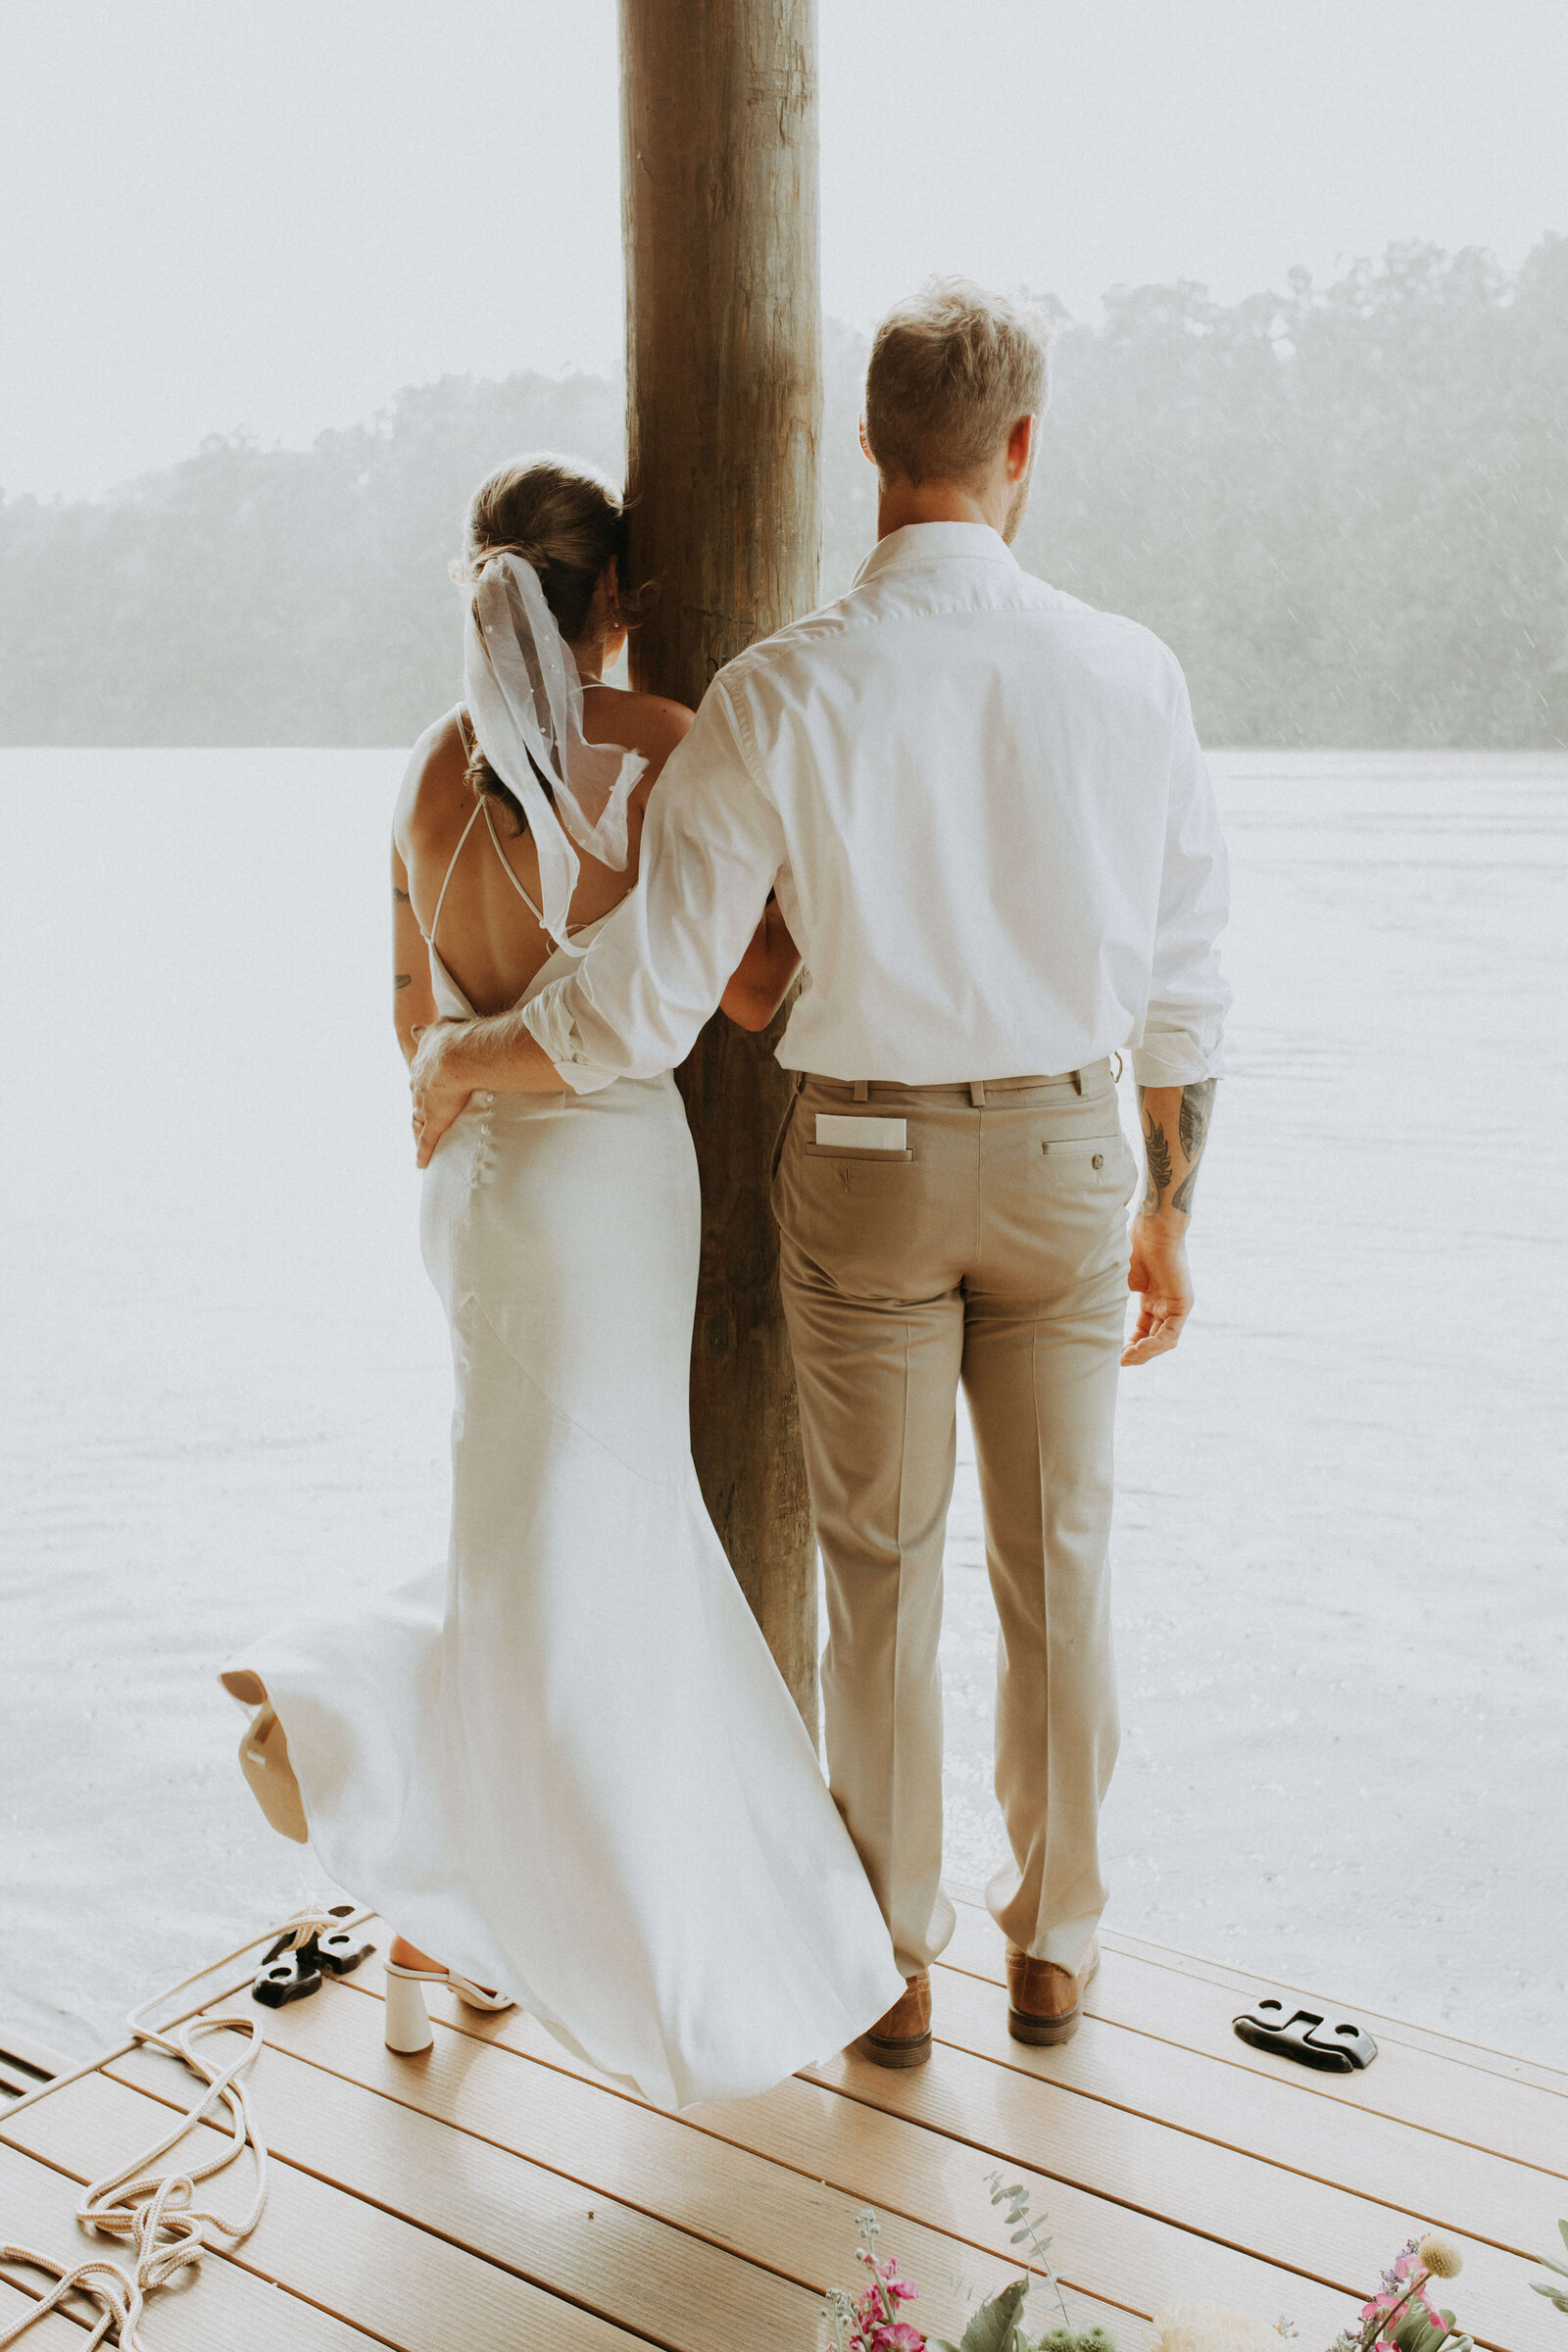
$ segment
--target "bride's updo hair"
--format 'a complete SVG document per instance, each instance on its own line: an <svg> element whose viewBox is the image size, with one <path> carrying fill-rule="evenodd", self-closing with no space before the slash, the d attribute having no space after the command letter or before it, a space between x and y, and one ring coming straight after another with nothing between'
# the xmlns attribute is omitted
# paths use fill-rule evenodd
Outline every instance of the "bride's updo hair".
<svg viewBox="0 0 1568 2352"><path fill-rule="evenodd" d="M463 558L452 567L459 580L473 581L487 557L512 552L533 565L562 637L571 646L586 635L599 581L612 557L626 564L626 510L611 479L588 462L541 452L506 463L490 474L474 492L467 511ZM470 751L466 777L474 789L504 803L520 832L526 826L521 805L489 764L466 723L464 730Z"/></svg>

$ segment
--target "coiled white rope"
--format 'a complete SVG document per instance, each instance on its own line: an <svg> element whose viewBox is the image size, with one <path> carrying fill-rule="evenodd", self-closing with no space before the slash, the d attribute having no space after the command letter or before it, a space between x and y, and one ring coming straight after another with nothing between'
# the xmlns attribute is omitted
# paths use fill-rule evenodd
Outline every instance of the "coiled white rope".
<svg viewBox="0 0 1568 2352"><path fill-rule="evenodd" d="M94 2352L113 2328L121 2352L149 2352L139 2329L147 2297L183 2270L194 2269L220 2238L236 2245L256 2229L267 2201L269 2151L256 2123L245 2079L264 2043L263 2019L254 2011L192 2017L172 2034L140 2023L137 2011L128 2023L136 2041L158 2047L180 2059L207 2086L166 2133L114 2172L86 2187L75 2211L81 2226L134 2246L134 2264L128 2269L103 2255L71 2266L20 2245L0 2244L0 2261L23 2264L53 2276L57 2283L19 2321L0 2331L0 2349L11 2344L76 2291L100 2305L99 2317L84 2341L83 2352ZM256 2180L250 2207L237 2221L196 2202L196 2186L233 2164L248 2144L255 2153ZM179 2170L154 2168L221 2106L229 2118L228 2143L207 2161ZM297 1949L314 1935L341 1927L341 1919L321 1910L299 1913L272 1936L290 1936L289 1949ZM195 2036L224 2032L242 2034L247 2046L226 2065L215 2065L195 2049Z"/></svg>

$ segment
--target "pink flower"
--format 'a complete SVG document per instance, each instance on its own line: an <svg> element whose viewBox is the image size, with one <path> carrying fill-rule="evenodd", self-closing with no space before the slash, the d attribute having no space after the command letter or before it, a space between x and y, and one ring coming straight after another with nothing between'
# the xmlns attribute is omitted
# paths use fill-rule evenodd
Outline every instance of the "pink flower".
<svg viewBox="0 0 1568 2352"><path fill-rule="evenodd" d="M899 2276L895 2258L880 2259L863 2247L858 2256L871 2275L853 2310L857 2332L852 2340L853 2352L928 2352L927 2339L918 2328L896 2317L899 2304L916 2298L917 2289Z"/></svg>

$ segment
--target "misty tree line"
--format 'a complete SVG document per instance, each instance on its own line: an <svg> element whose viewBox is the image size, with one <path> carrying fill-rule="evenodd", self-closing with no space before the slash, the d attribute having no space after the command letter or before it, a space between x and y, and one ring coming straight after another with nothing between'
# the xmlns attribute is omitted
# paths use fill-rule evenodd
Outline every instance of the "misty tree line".
<svg viewBox="0 0 1568 2352"><path fill-rule="evenodd" d="M1568 238L1552 237L1511 275L1483 255L1406 245L1321 290L1295 272L1288 290L1222 308L1195 284L1116 291L1094 326L1056 315L1053 396L1033 508L1018 544L1025 564L1073 594L1140 617L1172 645L1187 668L1201 732L1215 745L1548 747L1568 742ZM454 699L460 671L460 596L446 574L468 490L496 462L533 447L572 450L618 473L623 451L619 387L592 378L519 374L498 384L456 378L405 392L372 424L324 434L304 454L214 439L187 462L99 502L0 501L0 741L93 744L373 744L406 742ZM875 486L856 442L864 344L836 327L827 340L823 592L844 587L871 541Z"/></svg>

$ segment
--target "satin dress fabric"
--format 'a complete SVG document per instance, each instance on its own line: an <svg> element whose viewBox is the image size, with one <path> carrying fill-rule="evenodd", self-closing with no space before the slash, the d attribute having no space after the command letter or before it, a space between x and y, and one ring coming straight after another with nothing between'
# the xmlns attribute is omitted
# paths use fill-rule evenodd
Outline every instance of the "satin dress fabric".
<svg viewBox="0 0 1568 2352"><path fill-rule="evenodd" d="M225 1685L275 1709L313 1847L331 1878L416 1945L477 1982L509 1992L576 2057L665 2107L754 2093L852 2041L904 1992L887 1928L820 1773L815 1751L709 1521L690 1456L687 1379L701 1231L697 1165L678 1092L668 1074L577 1096L476 1095L437 1147L423 1183L423 1260L450 1318L455 1376L449 1559L386 1594L296 1621L252 1643L224 1670ZM432 947L431 970L442 1013L472 1018L472 1009ZM573 958L559 949L532 984L547 987Z"/></svg>

